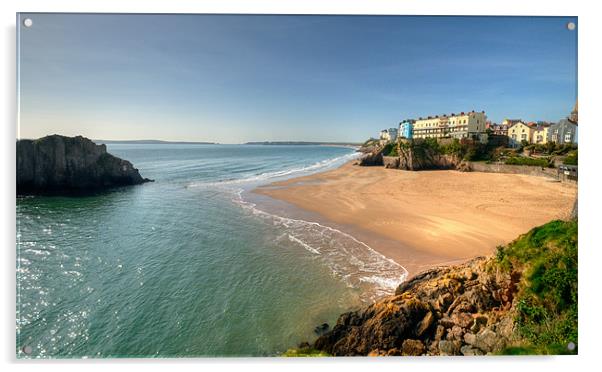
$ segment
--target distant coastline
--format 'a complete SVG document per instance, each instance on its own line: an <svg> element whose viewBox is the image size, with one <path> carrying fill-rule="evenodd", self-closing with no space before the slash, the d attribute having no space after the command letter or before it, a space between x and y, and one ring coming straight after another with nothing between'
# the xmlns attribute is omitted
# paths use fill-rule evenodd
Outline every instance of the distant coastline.
<svg viewBox="0 0 602 372"><path fill-rule="evenodd" d="M257 141L255 142L247 142L243 144L248 145L302 145L335 146L344 147L359 148L363 143L339 142L318 142L296 141Z"/></svg>
<svg viewBox="0 0 602 372"><path fill-rule="evenodd" d="M152 140L110 140L94 139L93 142L100 144L199 144L208 145L219 144L214 142L205 142L183 141L174 141Z"/></svg>

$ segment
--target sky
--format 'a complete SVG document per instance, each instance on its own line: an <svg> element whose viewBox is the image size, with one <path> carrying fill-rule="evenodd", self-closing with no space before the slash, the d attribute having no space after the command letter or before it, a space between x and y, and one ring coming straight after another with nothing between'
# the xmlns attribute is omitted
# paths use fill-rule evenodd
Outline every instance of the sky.
<svg viewBox="0 0 602 372"><path fill-rule="evenodd" d="M577 97L577 30L568 31L567 22L577 23L577 17L476 17L332 16L21 14L19 19L31 18L32 27L18 26L19 138L37 138L50 134L81 135L94 139L119 140L147 139L241 143L249 141L317 141L360 142L377 135L382 128L396 127L402 119L474 110L486 112L488 119L499 123L505 118L521 118L528 121L557 121L569 115Z"/></svg>

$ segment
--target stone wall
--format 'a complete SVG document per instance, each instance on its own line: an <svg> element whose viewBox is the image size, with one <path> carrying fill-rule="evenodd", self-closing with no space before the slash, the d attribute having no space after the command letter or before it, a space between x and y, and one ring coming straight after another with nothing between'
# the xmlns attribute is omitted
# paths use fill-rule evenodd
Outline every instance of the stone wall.
<svg viewBox="0 0 602 372"><path fill-rule="evenodd" d="M510 165L498 163L470 162L468 164L471 171L494 173L500 173L521 174L534 176L547 177L557 179L558 177L558 171L554 168L544 168L536 166L514 165Z"/></svg>

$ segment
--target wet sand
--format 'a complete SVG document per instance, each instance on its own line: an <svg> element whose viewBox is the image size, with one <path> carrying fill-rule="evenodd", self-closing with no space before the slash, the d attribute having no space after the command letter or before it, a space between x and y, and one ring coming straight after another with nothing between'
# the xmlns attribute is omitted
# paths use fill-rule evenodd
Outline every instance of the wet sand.
<svg viewBox="0 0 602 372"><path fill-rule="evenodd" d="M411 276L432 266L455 263L474 257L493 253L498 245L505 244L534 227L558 218L566 218L570 213L577 191L577 186L558 183L546 178L522 175L448 171L405 171L375 167L362 167L349 163L335 170L273 183L253 190L257 194L283 201L318 216L319 222L345 231L406 268Z"/></svg>

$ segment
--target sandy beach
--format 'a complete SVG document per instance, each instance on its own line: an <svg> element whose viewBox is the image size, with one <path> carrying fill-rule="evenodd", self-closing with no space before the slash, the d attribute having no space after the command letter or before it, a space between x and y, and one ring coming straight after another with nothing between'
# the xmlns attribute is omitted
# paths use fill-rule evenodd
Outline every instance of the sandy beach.
<svg viewBox="0 0 602 372"><path fill-rule="evenodd" d="M522 175L448 171L404 171L379 167L362 167L348 163L338 169L270 184L253 190L258 194L281 200L319 216L320 222L337 226L361 240L377 251L404 266L411 276L432 266L455 263L474 257L493 253L498 245L507 243L534 227L558 218L564 218L570 213L577 191L577 186L564 184L545 178Z"/></svg>

